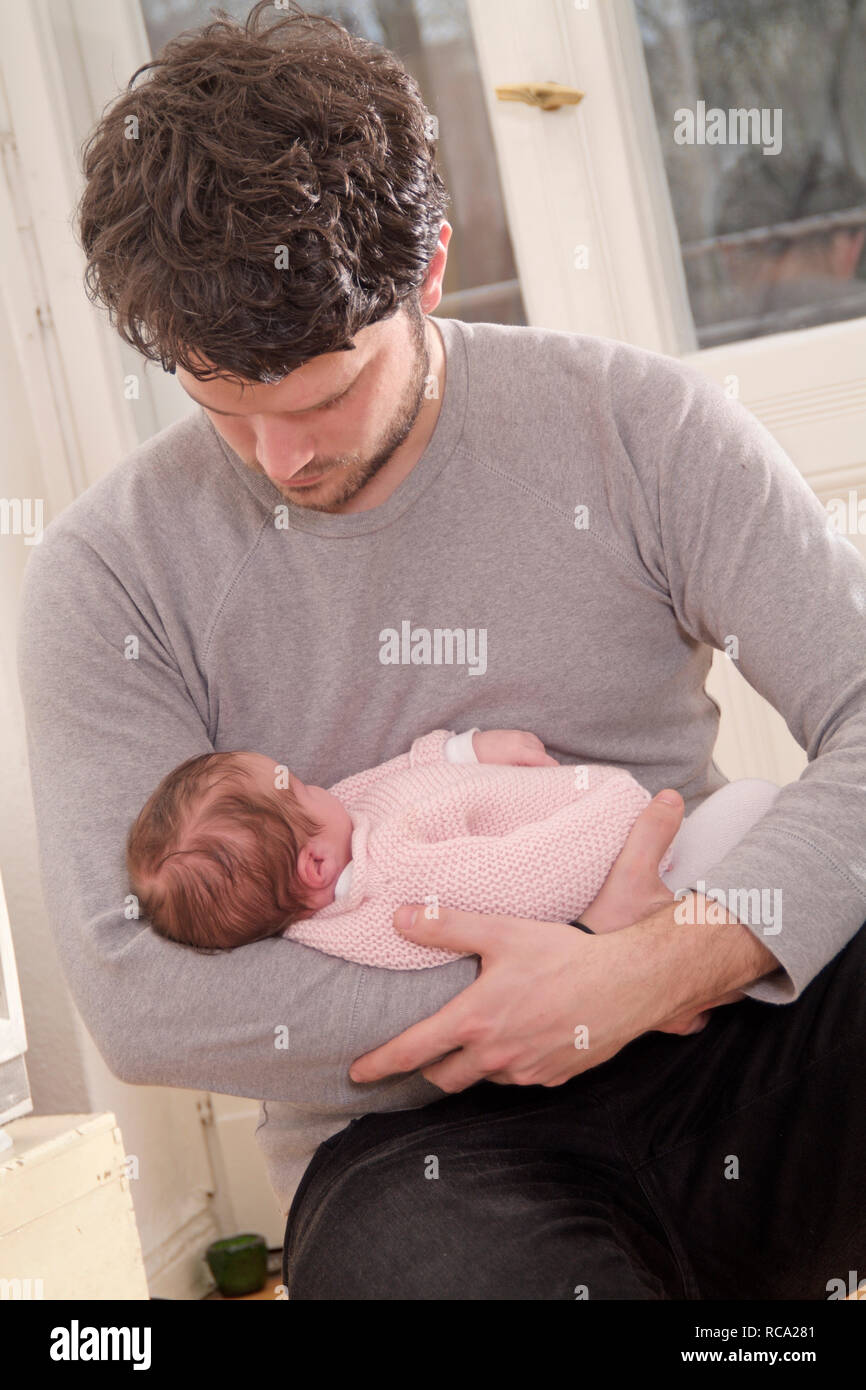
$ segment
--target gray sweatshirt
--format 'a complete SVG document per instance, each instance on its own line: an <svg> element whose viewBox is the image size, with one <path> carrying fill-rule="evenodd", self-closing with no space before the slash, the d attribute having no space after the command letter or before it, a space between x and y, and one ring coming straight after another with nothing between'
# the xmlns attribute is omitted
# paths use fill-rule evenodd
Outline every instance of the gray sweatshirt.
<svg viewBox="0 0 866 1390"><path fill-rule="evenodd" d="M438 319L447 351L446 385L434 434L416 467L380 507L336 516L295 507L230 451L201 410L147 441L56 518L26 566L18 653L46 903L72 994L108 1066L126 1082L211 1090L263 1100L258 1137L284 1210L315 1145L360 1112L416 1107L443 1096L419 1074L359 1086L346 1074L350 1061L436 1010L476 977L475 956L423 971L380 970L343 961L282 937L210 957L159 938L128 902L123 845L129 824L163 775L185 758L213 749L254 749L323 787L402 752L430 728L533 730L561 763L619 763L652 792L677 787L690 812L725 781L712 759L720 712L703 688L714 647L737 637L739 670L783 715L810 763L745 838L706 872L708 885L781 891L784 928L765 939L782 967L747 991L755 1000L789 1003L858 930L866 915L866 567L853 544L827 530L825 510L782 450L746 410L678 361L614 341L540 329Z"/></svg>

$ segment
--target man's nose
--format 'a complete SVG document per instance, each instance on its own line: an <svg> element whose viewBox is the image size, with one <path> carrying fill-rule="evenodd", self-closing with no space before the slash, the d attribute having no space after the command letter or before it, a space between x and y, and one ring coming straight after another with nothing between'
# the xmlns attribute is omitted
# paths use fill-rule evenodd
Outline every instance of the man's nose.
<svg viewBox="0 0 866 1390"><path fill-rule="evenodd" d="M284 428L264 431L258 434L256 456L257 460L268 476L275 483L284 484L307 466L315 455L315 446L309 437L301 437Z"/></svg>

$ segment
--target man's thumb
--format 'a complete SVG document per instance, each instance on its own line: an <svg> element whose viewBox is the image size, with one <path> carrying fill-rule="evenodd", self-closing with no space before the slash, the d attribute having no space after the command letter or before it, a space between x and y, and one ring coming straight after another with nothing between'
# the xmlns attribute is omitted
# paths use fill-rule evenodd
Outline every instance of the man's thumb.
<svg viewBox="0 0 866 1390"><path fill-rule="evenodd" d="M656 869L669 847L682 822L684 811L684 800L674 789L665 789L652 799L637 818L627 838L625 848L629 858L633 856L650 868Z"/></svg>

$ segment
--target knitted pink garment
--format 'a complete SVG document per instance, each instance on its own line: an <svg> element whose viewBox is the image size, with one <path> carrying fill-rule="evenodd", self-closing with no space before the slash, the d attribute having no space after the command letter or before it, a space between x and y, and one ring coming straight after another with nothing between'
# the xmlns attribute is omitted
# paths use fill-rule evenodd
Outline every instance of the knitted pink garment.
<svg viewBox="0 0 866 1390"><path fill-rule="evenodd" d="M482 764L455 765L443 760L450 731L436 730L414 741L410 752L343 780L329 790L344 803L352 819L352 878L349 894L290 927L284 935L325 952L357 963L393 969L427 968L460 958L460 954L411 942L393 927L393 913L402 903L425 903L432 918L434 906L560 922L574 920L596 897L638 814L650 800L650 794L626 771L604 765L531 767ZM664 872L671 862L669 851L659 867Z"/></svg>

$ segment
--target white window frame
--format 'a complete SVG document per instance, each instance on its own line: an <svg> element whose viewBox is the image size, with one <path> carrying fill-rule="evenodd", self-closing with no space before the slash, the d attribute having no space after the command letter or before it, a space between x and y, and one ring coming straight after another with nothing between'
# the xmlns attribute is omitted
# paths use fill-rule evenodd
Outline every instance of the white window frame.
<svg viewBox="0 0 866 1390"><path fill-rule="evenodd" d="M681 359L721 385L735 378L740 401L773 433L822 501L847 496L848 488L866 488L866 375L857 365L866 362L866 317L698 351L637 20L630 0L487 0L468 0L523 298L530 323L621 340ZM709 688L724 711L716 757L728 777L758 775L783 783L800 776L806 758L776 711L747 685L731 662L716 653ZM580 103L549 111L496 97L497 85L551 80L585 93ZM575 269L574 248L588 247L589 269ZM866 536L854 539L866 556Z"/></svg>

